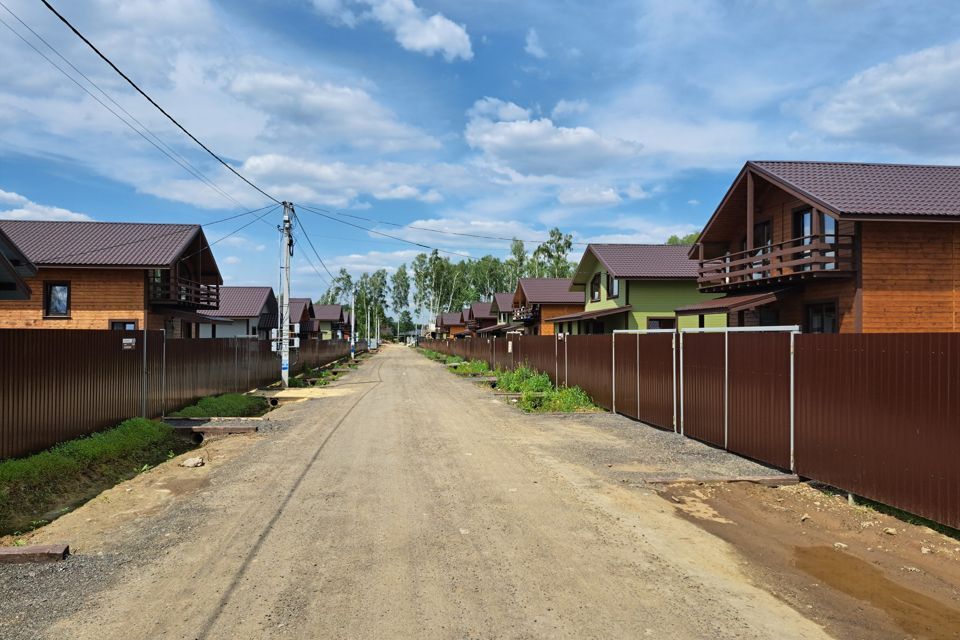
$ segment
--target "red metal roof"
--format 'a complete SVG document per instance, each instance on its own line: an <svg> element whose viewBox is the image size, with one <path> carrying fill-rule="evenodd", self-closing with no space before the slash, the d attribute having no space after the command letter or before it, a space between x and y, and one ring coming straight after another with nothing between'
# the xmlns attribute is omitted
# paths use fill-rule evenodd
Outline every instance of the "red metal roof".
<svg viewBox="0 0 960 640"><path fill-rule="evenodd" d="M443 327L458 326L465 324L462 319L462 312L457 312L453 312L443 313L440 315L438 325Z"/></svg>
<svg viewBox="0 0 960 640"><path fill-rule="evenodd" d="M696 315L716 313L729 313L753 308L774 302L782 297L791 288L784 288L752 294L728 296L718 298L680 307L675 310L677 315Z"/></svg>
<svg viewBox="0 0 960 640"><path fill-rule="evenodd" d="M528 303L539 304L575 304L584 302L584 296L582 292L571 292L572 279L548 278L521 278L518 285L522 289Z"/></svg>
<svg viewBox="0 0 960 640"><path fill-rule="evenodd" d="M193 224L166 224L111 222L75 222L8 220L0 222L0 227L35 265L76 265L153 267L157 268L166 267L175 262L198 233L202 233L200 226Z"/></svg>
<svg viewBox="0 0 960 640"><path fill-rule="evenodd" d="M308 318L314 317L312 302L311 298L297 298L291 297L289 306L291 322L294 323L299 322L306 309Z"/></svg>
<svg viewBox="0 0 960 640"><path fill-rule="evenodd" d="M231 318L248 318L259 317L263 309L273 295L272 287L267 287L221 286L220 291L220 300L218 310L199 310L200 315Z"/></svg>
<svg viewBox="0 0 960 640"><path fill-rule="evenodd" d="M960 166L946 166L826 162L792 161L756 161L748 163L762 175L766 174L785 183L801 193L821 202L838 214L850 216L960 216Z"/></svg>
<svg viewBox="0 0 960 640"><path fill-rule="evenodd" d="M593 269L588 269L585 261L592 254L613 277L625 279L651 279L655 280L696 279L698 275L698 262L687 257L690 250L690 245L637 244L589 244L577 268L573 281L576 285L585 285Z"/></svg>
<svg viewBox="0 0 960 640"><path fill-rule="evenodd" d="M587 311L556 317L549 319L552 323L584 320L593 319L626 313L632 311L632 305L625 305L616 307L598 310Z"/></svg>

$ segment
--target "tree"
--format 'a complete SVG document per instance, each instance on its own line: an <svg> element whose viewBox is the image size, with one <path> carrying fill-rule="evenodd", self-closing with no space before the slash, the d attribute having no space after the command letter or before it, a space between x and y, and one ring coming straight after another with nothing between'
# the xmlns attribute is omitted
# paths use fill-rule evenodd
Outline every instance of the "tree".
<svg viewBox="0 0 960 640"><path fill-rule="evenodd" d="M336 276L331 282L329 287L320 300L320 304L349 304L354 286L353 280L347 269L341 268Z"/></svg>
<svg viewBox="0 0 960 640"><path fill-rule="evenodd" d="M675 234L670 236L665 243L671 245L688 245L695 244L700 236L699 232L694 232L681 237Z"/></svg>
<svg viewBox="0 0 960 640"><path fill-rule="evenodd" d="M401 321L401 314L406 311L409 304L410 282L405 263L401 264L391 277L391 305L394 311L397 315L398 329L398 334L401 330L398 325Z"/></svg>
<svg viewBox="0 0 960 640"><path fill-rule="evenodd" d="M572 235L562 233L558 227L550 230L548 239L537 247L534 253L533 260L536 271L536 277L566 278L571 276L572 272L568 256L572 247Z"/></svg>
<svg viewBox="0 0 960 640"><path fill-rule="evenodd" d="M514 282L519 279L528 276L528 258L523 241L515 238L511 242L511 246L510 250L511 256L506 261L506 266Z"/></svg>

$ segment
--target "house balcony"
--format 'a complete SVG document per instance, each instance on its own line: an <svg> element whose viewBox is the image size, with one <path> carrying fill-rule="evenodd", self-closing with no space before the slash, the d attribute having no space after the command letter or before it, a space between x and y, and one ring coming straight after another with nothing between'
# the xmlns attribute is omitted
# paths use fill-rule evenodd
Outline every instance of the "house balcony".
<svg viewBox="0 0 960 640"><path fill-rule="evenodd" d="M529 306L531 307L524 306L513 310L513 322L521 322L525 324L531 324L536 323L539 319L540 312L539 305Z"/></svg>
<svg viewBox="0 0 960 640"><path fill-rule="evenodd" d="M819 278L840 278L851 277L855 270L855 248L854 235L805 236L740 252L700 261L698 283L700 291L705 293L726 292L759 286Z"/></svg>
<svg viewBox="0 0 960 640"><path fill-rule="evenodd" d="M148 292L148 297L150 304L177 307L191 309L219 309L219 285L213 284L205 284L183 279L171 278L157 278L149 277L147 282Z"/></svg>

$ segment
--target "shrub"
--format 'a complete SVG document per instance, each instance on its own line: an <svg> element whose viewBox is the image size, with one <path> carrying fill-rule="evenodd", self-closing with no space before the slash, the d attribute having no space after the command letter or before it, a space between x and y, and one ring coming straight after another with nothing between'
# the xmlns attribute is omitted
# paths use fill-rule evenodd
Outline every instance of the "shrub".
<svg viewBox="0 0 960 640"><path fill-rule="evenodd" d="M539 373L527 367L519 367L512 371L501 371L497 373L497 379L496 388L504 391L516 393L531 392L546 392L551 390L553 386L547 374Z"/></svg>
<svg viewBox="0 0 960 640"><path fill-rule="evenodd" d="M465 362L452 369L456 373L460 375L471 375L488 373L490 370L489 366L485 361L479 360L473 360L468 362Z"/></svg>
<svg viewBox="0 0 960 640"><path fill-rule="evenodd" d="M176 412L170 414L170 417L239 417L260 415L269 409L268 401L265 397L234 393L217 396L211 396L203 398L194 405L186 407ZM303 386L303 381L297 378L290 378L291 386ZM295 384L294 381L299 381L299 385Z"/></svg>

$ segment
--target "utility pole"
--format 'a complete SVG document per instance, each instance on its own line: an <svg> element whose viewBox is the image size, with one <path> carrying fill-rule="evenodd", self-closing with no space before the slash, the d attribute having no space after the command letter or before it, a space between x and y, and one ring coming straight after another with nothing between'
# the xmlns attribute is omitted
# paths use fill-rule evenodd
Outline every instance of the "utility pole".
<svg viewBox="0 0 960 640"><path fill-rule="evenodd" d="M356 356L355 354L356 336L355 330L356 320L356 289L355 286L351 293L351 310L350 314L351 318L350 339L350 346L351 360L355 360Z"/></svg>
<svg viewBox="0 0 960 640"><path fill-rule="evenodd" d="M284 213L283 218L283 229L284 261L283 268L284 276L283 280L284 284L283 299L281 310L280 334L281 346L281 377L283 388L289 388L290 340L290 264L293 251L292 228L290 215L293 209L292 204L287 202L283 202Z"/></svg>

